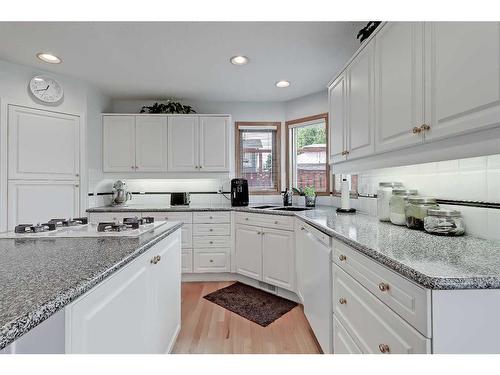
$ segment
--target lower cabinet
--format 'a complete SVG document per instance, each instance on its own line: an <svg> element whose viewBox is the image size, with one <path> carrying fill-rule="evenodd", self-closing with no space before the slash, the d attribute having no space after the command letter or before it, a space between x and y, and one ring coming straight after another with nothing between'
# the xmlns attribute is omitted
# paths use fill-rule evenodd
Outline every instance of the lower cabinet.
<svg viewBox="0 0 500 375"><path fill-rule="evenodd" d="M425 337L345 272L338 265L333 265L333 273L334 297L333 301L335 317L340 323L363 353L398 354L431 353L431 340ZM335 337L340 333L334 331L334 339L341 340ZM346 335L342 341L347 341ZM335 346L333 351L338 352Z"/></svg>
<svg viewBox="0 0 500 375"><path fill-rule="evenodd" d="M334 315L333 322L333 346L336 354L362 354L362 352L355 342L344 327L342 325Z"/></svg>
<svg viewBox="0 0 500 375"><path fill-rule="evenodd" d="M165 353L170 351L175 341L180 325L180 285L181 281L180 274L181 265L180 230L161 241L122 269L75 301L66 308L66 353Z"/></svg>
<svg viewBox="0 0 500 375"><path fill-rule="evenodd" d="M194 266L193 270L195 273L216 272L230 272L229 253L229 248L206 248L204 249L194 249Z"/></svg>
<svg viewBox="0 0 500 375"><path fill-rule="evenodd" d="M238 273L289 290L294 290L295 285L295 247L294 232L284 230L237 224L235 227L235 239L236 269Z"/></svg>
<svg viewBox="0 0 500 375"><path fill-rule="evenodd" d="M181 269L182 273L192 273L193 271L193 249L185 249L183 248L181 252Z"/></svg>

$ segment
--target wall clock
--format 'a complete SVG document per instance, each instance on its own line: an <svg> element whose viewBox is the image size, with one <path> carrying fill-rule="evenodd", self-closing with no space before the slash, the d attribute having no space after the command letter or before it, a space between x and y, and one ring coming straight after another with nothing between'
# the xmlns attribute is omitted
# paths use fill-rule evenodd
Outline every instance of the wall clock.
<svg viewBox="0 0 500 375"><path fill-rule="evenodd" d="M54 79L50 77L43 75L39 75L32 78L29 85L30 90L34 97L45 103L57 103L62 99L63 95L63 89L61 85Z"/></svg>

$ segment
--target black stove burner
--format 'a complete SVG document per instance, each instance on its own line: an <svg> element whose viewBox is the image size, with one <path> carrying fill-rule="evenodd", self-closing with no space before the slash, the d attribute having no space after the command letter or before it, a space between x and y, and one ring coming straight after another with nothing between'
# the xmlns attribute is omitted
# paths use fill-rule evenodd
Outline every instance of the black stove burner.
<svg viewBox="0 0 500 375"><path fill-rule="evenodd" d="M126 231L130 227L125 224L121 224L113 222L100 222L97 227L97 231L100 232L117 232Z"/></svg>
<svg viewBox="0 0 500 375"><path fill-rule="evenodd" d="M82 218L64 219L50 219L48 223L54 224L58 227L64 226L63 227L82 225L88 224L88 218L86 217L80 217Z"/></svg>
<svg viewBox="0 0 500 375"><path fill-rule="evenodd" d="M132 229L136 229L141 225L154 223L154 218L152 217L144 217L142 218L135 217L131 218L124 218L123 220L123 224L129 225L133 225ZM134 225L138 224L137 225L137 226Z"/></svg>
<svg viewBox="0 0 500 375"><path fill-rule="evenodd" d="M36 224L38 225L28 224L20 224L15 227L15 233L23 234L32 233L38 233L43 232L52 231L56 229L56 223L52 223L48 222L50 223Z"/></svg>

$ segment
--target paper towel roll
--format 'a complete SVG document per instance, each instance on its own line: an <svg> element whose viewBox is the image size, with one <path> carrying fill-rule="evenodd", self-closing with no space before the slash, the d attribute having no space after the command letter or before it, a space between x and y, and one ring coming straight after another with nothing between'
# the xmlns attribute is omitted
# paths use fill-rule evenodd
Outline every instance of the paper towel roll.
<svg viewBox="0 0 500 375"><path fill-rule="evenodd" d="M344 210L349 210L350 208L349 186L347 179L343 179L341 185L341 208Z"/></svg>

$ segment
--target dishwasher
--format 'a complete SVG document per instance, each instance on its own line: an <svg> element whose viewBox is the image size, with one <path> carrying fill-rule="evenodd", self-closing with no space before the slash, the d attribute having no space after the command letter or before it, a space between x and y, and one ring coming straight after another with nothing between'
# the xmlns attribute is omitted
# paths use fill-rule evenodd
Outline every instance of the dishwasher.
<svg viewBox="0 0 500 375"><path fill-rule="evenodd" d="M301 228L301 255L302 261L300 266L302 295L305 315L324 353L329 354L333 352L332 344L333 338L332 277L331 257L332 251L330 237L321 232L309 225L303 224Z"/></svg>

